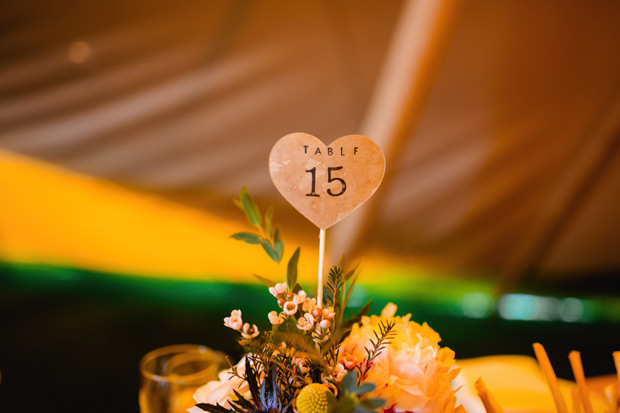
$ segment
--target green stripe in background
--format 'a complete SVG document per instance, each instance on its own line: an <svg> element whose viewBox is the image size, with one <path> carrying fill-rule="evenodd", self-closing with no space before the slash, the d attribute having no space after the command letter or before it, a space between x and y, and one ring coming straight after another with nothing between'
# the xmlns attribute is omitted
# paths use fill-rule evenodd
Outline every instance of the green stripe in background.
<svg viewBox="0 0 620 413"><path fill-rule="evenodd" d="M0 411L13 411L35 395L48 406L62 406L65 411L116 412L137 412L137 395L139 383L138 362L148 351L170 344L189 343L203 344L226 353L236 360L242 353L236 332L223 326L222 319L233 309L242 309L244 321L255 323L262 329L268 327L266 312L277 309L273 298L259 282L251 284L169 279L105 273L65 267L4 262L0 264L0 368L2 375L0 386ZM493 282L433 273L416 273L406 270L393 269L380 272L365 271L351 303L358 307L371 297L373 301L371 313L377 314L388 301L396 302L401 316L411 311L413 321L426 322L442 336L442 343L455 351L458 359L495 354L533 354L531 346L535 340L544 344L559 377L572 378L567 356L571 350L580 350L587 375L612 374L614 370L611 352L620 349L620 343L613 333L620 327L618 297L571 296L553 297L544 292L533 290L498 298L492 296ZM536 312L516 312L521 304L562 303L581 303L583 319L568 322L556 317L549 319L527 319ZM504 318L498 309L503 305L504 314L513 318ZM365 283L363 279L391 281Z"/></svg>
<svg viewBox="0 0 620 413"><path fill-rule="evenodd" d="M527 289L522 293L499 297L494 296L494 283L487 279L478 279L395 268L362 275L349 304L353 310L362 306L369 300L373 301L373 312L378 313L383 305L393 301L402 306L400 313L421 308L447 313L453 317L476 318L487 318L497 315L509 319L527 321L606 322L620 322L620 298L612 296L563 294L557 298L543 290ZM0 262L0 285L24 292L62 292L117 300L128 299L182 308L203 309L229 307L235 302L267 311L274 309L274 301L267 288L257 280L255 284L215 281L224 278L218 274L205 274L204 280L190 280L172 277L151 277L128 274L117 274L59 266L40 264ZM522 311L511 318L506 309L499 311L502 305L527 305L545 298L556 300L556 314L530 318ZM582 307L582 318L561 314L563 301L578 300ZM387 282L364 282L365 278L369 280L390 280ZM555 311L542 308L538 311Z"/></svg>

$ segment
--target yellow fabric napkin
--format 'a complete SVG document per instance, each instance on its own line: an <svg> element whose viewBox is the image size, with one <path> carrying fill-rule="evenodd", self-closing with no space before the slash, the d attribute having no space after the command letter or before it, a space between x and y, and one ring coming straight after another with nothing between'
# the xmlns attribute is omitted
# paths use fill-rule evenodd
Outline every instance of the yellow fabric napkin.
<svg viewBox="0 0 620 413"><path fill-rule="evenodd" d="M556 413L555 405L546 381L535 359L527 356L507 355L499 355L457 361L457 365L463 369L453 384L454 388L462 387L456 394L458 402L464 406L469 413L486 412L478 396L474 386L475 381L481 376L489 391L504 409L506 413L529 413L533 412L542 413ZM573 411L571 391L577 385L573 382L559 379L559 385L569 411ZM594 412L602 412L607 406L603 395L597 392L591 391L590 398Z"/></svg>

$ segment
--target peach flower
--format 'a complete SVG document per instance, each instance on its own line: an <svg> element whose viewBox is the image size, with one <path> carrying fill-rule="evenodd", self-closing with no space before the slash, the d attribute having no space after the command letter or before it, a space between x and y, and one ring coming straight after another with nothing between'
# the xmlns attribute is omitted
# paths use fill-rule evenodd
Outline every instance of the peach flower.
<svg viewBox="0 0 620 413"><path fill-rule="evenodd" d="M273 287L269 287L269 292L275 297L277 297L281 295L286 293L288 289L288 285L285 283L278 283Z"/></svg>
<svg viewBox="0 0 620 413"><path fill-rule="evenodd" d="M288 301L283 305L283 310L285 314L291 316L296 314L298 310L298 305L292 301Z"/></svg>
<svg viewBox="0 0 620 413"><path fill-rule="evenodd" d="M243 325L242 316L241 310L232 310L231 312L231 316L229 317L225 317L224 320L224 325L230 328L235 330L239 330L241 329Z"/></svg>
<svg viewBox="0 0 620 413"><path fill-rule="evenodd" d="M299 318L298 321L297 328L302 330L307 331L311 330L314 326L315 321L314 317L311 314L307 313L303 315L305 316Z"/></svg>
<svg viewBox="0 0 620 413"><path fill-rule="evenodd" d="M293 296L293 301L298 305L302 305L305 301L307 297L307 295L304 290L300 290L298 293Z"/></svg>
<svg viewBox="0 0 620 413"><path fill-rule="evenodd" d="M272 312L268 313L268 318L271 324L274 325L278 325L282 324L285 320L286 316L282 313L279 314L275 311L270 311Z"/></svg>
<svg viewBox="0 0 620 413"><path fill-rule="evenodd" d="M383 398L387 401L384 409L385 413L408 412L425 413L454 412L456 399L450 383L458 374L458 369L454 368L454 352L448 348L439 346L440 336L425 323L421 325L410 320L411 314L401 317L395 317L396 305L389 303L379 316L363 317L361 325L355 325L351 333L341 344L338 361L348 368L364 363L366 356L365 347L371 349L370 339L374 337L373 331L377 331L381 320L393 319L396 323L393 330L395 334L391 341L374 361L363 381L374 382L377 387L369 396Z"/></svg>
<svg viewBox="0 0 620 413"><path fill-rule="evenodd" d="M302 310L305 312L311 312L316 305L316 301L317 302L315 298L306 298L303 303L302 306Z"/></svg>
<svg viewBox="0 0 620 413"><path fill-rule="evenodd" d="M259 334L259 330L255 324L251 325L251 327L249 323L245 323L241 331L241 334L244 339L252 339L258 336Z"/></svg>

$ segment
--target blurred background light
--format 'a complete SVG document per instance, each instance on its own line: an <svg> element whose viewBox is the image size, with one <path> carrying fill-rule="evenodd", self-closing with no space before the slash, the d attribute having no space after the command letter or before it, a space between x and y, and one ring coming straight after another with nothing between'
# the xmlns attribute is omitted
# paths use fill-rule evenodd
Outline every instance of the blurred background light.
<svg viewBox="0 0 620 413"><path fill-rule="evenodd" d="M473 292L475 293L470 293L464 296L461 303L462 312L466 317L475 318L488 318L494 312L495 306L495 300L491 295L480 292Z"/></svg>
<svg viewBox="0 0 620 413"><path fill-rule="evenodd" d="M585 300L573 297L561 298L546 296L540 296L528 294L506 294L499 299L498 306L498 312L501 318L509 320L546 321L581 322L589 322L597 320L602 320L606 318L599 305L589 300Z"/></svg>
<svg viewBox="0 0 620 413"><path fill-rule="evenodd" d="M87 43L83 41L76 41L69 46L67 54L70 61L77 64L81 64L85 62L91 58L92 52L91 46Z"/></svg>
<svg viewBox="0 0 620 413"><path fill-rule="evenodd" d="M562 299L559 311L559 315L562 320L566 322L574 322L581 321L584 314L584 306L581 300L573 297L570 297Z"/></svg>

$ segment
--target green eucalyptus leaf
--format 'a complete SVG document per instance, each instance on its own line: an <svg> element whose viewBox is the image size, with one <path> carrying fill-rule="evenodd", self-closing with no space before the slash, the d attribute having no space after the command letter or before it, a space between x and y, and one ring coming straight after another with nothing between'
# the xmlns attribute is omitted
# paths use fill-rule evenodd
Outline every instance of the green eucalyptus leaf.
<svg viewBox="0 0 620 413"><path fill-rule="evenodd" d="M356 402L350 397L341 397L337 401L332 403L328 403L328 413L353 413L356 408Z"/></svg>
<svg viewBox="0 0 620 413"><path fill-rule="evenodd" d="M356 390L357 386L357 374L356 370L352 370L344 376L341 383L341 387L346 393L351 394Z"/></svg>
<svg viewBox="0 0 620 413"><path fill-rule="evenodd" d="M236 240L242 241L247 243L250 244L260 244L260 241L261 237L256 234L252 233L244 232L240 232L232 235L230 237Z"/></svg>
<svg viewBox="0 0 620 413"><path fill-rule="evenodd" d="M353 390L350 394L357 394L359 395L367 393L373 391L376 387L374 383L366 382L367 383L362 383L360 386Z"/></svg>
<svg viewBox="0 0 620 413"><path fill-rule="evenodd" d="M357 404L353 413L376 413L375 409L369 408L365 406L362 404Z"/></svg>
<svg viewBox="0 0 620 413"><path fill-rule="evenodd" d="M263 238L260 238L260 244L271 259L277 263L279 263L281 259L281 256L276 249L270 242L270 241Z"/></svg>
<svg viewBox="0 0 620 413"><path fill-rule="evenodd" d="M277 284L275 282L271 281L271 280L256 274L253 274L254 276L255 277L269 287L273 287Z"/></svg>
<svg viewBox="0 0 620 413"><path fill-rule="evenodd" d="M350 298L355 286L359 273L360 272L355 272L348 284L348 288L346 292L345 296L343 300L343 307L346 308L348 304Z"/></svg>
<svg viewBox="0 0 620 413"><path fill-rule="evenodd" d="M368 314L369 311L372 303L372 300L370 300L357 312L356 317L361 317Z"/></svg>
<svg viewBox="0 0 620 413"><path fill-rule="evenodd" d="M284 249L284 243L281 237L280 231L279 227L275 229L274 241L273 246L275 250L277 255L277 259L275 260L278 264L281 261Z"/></svg>
<svg viewBox="0 0 620 413"><path fill-rule="evenodd" d="M385 399L379 398L369 398L361 401L361 404L366 407L374 411L375 410L385 405L386 401Z"/></svg>
<svg viewBox="0 0 620 413"><path fill-rule="evenodd" d="M345 256L346 255L342 254L340 259L337 265L337 267L342 268L344 268L345 264Z"/></svg>
<svg viewBox="0 0 620 413"><path fill-rule="evenodd" d="M372 302L370 299L358 312L358 313L353 316L348 320L342 324L342 329L346 330L350 329L353 325L357 323L361 320L362 316L366 315L369 311Z"/></svg>
<svg viewBox="0 0 620 413"><path fill-rule="evenodd" d="M264 220L265 222L265 227L267 235L271 240L273 236L273 219L274 209L273 207L269 207L265 214Z"/></svg>
<svg viewBox="0 0 620 413"><path fill-rule="evenodd" d="M298 267L298 263L300 252L300 247L298 247L293 254L290 259L288 263L287 270L287 283L289 287L297 285Z"/></svg>
<svg viewBox="0 0 620 413"><path fill-rule="evenodd" d="M240 197L239 199L233 199L233 202L237 207L243 211L244 211L243 204L241 200L240 201Z"/></svg>
<svg viewBox="0 0 620 413"><path fill-rule="evenodd" d="M245 186L241 188L241 194L240 196L243 207L249 222L254 226L258 228L262 225L262 219L259 208L253 200L247 190Z"/></svg>
<svg viewBox="0 0 620 413"><path fill-rule="evenodd" d="M344 275L344 280L346 281L350 279L357 271L360 266L361 262L359 262L355 267ZM342 266L341 268L343 268Z"/></svg>

